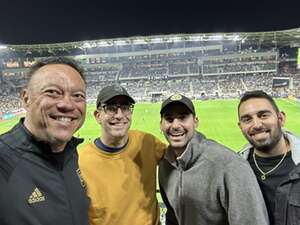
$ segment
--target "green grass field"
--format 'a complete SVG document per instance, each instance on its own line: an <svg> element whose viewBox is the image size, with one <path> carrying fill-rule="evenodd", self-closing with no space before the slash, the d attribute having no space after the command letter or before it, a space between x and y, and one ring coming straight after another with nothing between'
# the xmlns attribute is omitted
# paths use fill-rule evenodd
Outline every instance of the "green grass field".
<svg viewBox="0 0 300 225"><path fill-rule="evenodd" d="M236 151L238 151L246 142L237 125L237 108L238 100L210 100L208 101L194 101L195 106L199 120L199 125L198 130L205 134L208 138L213 139ZM155 135L165 142L164 138L159 129L160 113L159 115L160 107L160 103L140 103L135 105L131 129L136 129L145 131ZM289 130L294 132L300 136L300 104L294 101L283 99L277 99L276 101L280 109L286 113L287 119L285 127ZM95 104L88 106L86 121L81 129L77 133L86 140L81 146L82 147L86 143L93 140L100 135L100 127L96 122L93 116L93 112L95 108ZM18 122L18 117L10 120L0 122L0 134L8 130ZM159 202L162 202L160 195L158 193L157 197Z"/></svg>
<svg viewBox="0 0 300 225"><path fill-rule="evenodd" d="M218 100L200 101L198 100L194 102L199 120L199 125L198 130L204 133L208 138L213 139L231 148L236 151L240 149L246 142L237 125L237 108L238 100ZM131 129L136 129L145 131L153 134L160 138L163 141L165 141L163 136L160 131L159 126L160 117L159 113L160 107L160 103L140 103L135 105ZM289 130L294 132L300 136L300 104L294 101L283 99L277 99L276 101L280 109L286 113L287 119L285 127ZM100 127L96 122L93 116L94 105L89 105L88 107L86 120L82 128L76 133L85 138L85 142L81 146L100 135ZM0 134L10 129L18 121L18 117L10 120L0 122Z"/></svg>

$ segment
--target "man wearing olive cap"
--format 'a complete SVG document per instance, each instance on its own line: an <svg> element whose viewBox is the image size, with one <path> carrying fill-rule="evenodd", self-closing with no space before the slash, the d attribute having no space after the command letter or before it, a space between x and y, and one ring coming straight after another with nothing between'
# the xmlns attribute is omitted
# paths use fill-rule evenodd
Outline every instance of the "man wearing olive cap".
<svg viewBox="0 0 300 225"><path fill-rule="evenodd" d="M254 175L248 163L231 150L211 140L206 139L204 135L196 131L198 124L198 120L192 101L183 95L176 94L171 96L162 103L160 114L161 114L161 120L160 124L161 130L169 143L169 149L160 163L159 172L160 191L167 208L166 221L166 225L265 225L269 224L266 210L262 195Z"/></svg>

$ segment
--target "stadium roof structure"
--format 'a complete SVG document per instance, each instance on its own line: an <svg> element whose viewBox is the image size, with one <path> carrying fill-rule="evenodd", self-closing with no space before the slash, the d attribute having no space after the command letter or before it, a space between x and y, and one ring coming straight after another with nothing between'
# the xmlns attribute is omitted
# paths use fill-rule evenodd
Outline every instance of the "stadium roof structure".
<svg viewBox="0 0 300 225"><path fill-rule="evenodd" d="M61 43L43 44L21 45L8 45L1 50L3 50L20 52L47 51L57 50L66 51L77 48L82 49L113 46L121 46L139 44L144 44L173 42L196 41L202 42L213 41L239 41L242 43L253 43L267 46L282 47L286 46L293 47L300 47L300 28L293 29L276 31L259 32L225 33L209 33L187 34L161 35L151 36L133 37L110 39L89 40L85 41L71 42Z"/></svg>

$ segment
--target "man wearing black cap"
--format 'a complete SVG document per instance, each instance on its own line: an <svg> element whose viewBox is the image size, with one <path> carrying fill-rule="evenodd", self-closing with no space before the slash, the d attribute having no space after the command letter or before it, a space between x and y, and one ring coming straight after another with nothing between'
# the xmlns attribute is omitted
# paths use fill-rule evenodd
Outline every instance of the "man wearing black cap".
<svg viewBox="0 0 300 225"><path fill-rule="evenodd" d="M87 146L79 152L80 165L83 176L87 185L87 191L91 201L89 216L91 225L160 225L159 208L156 198L156 168L164 153L166 146L153 136L149 134L139 131L129 131L135 101L123 87L115 85L103 88L100 92L97 99L94 115L97 121L101 126L101 136Z"/></svg>
<svg viewBox="0 0 300 225"><path fill-rule="evenodd" d="M269 224L265 204L255 177L248 163L232 151L221 145L211 140L206 139L204 135L196 131L198 124L194 106L191 100L182 95L177 94L171 96L162 103L161 112L161 130L169 143L169 149L160 163L159 172L160 190L164 201L167 207L166 222L167 225L255 225L265 225Z"/></svg>

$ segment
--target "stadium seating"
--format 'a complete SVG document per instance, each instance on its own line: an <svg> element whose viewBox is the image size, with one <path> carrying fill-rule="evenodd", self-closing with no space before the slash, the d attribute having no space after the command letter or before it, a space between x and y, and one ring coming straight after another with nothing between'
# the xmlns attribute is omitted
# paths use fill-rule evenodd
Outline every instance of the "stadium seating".
<svg viewBox="0 0 300 225"><path fill-rule="evenodd" d="M295 35L291 32L300 32L296 29L284 31L279 35L288 40L277 41L275 46L272 33L264 32L252 34L247 32L242 38L228 34L223 34L223 39L214 34L207 35L182 37L182 35L149 37L90 41L89 42L66 43L51 45L32 45L10 46L7 51L0 54L0 83L1 91L0 112L7 112L21 107L18 97L21 89L25 84L28 78L26 74L30 66L41 57L58 56L68 56L78 60L85 71L88 88L88 99L95 99L97 95L97 90L109 84L118 83L126 87L131 94L139 101L159 101L167 95L176 92L182 93L196 99L223 98L238 98L245 90L261 89L275 96L285 96L292 95L296 97L300 96L300 75L296 62L296 55L297 47L291 46L295 40L287 38ZM286 86L274 86L272 81L275 79L284 78L288 81Z"/></svg>

